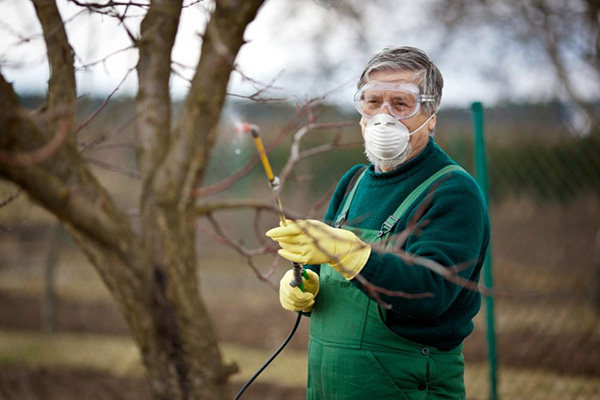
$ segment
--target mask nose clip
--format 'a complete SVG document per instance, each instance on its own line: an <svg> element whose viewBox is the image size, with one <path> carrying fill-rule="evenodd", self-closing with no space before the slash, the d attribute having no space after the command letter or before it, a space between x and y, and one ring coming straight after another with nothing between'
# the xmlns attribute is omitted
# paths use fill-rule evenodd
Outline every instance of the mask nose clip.
<svg viewBox="0 0 600 400"><path fill-rule="evenodd" d="M382 125L391 126L395 125L395 123L388 121L378 121L373 123L374 126L378 126Z"/></svg>

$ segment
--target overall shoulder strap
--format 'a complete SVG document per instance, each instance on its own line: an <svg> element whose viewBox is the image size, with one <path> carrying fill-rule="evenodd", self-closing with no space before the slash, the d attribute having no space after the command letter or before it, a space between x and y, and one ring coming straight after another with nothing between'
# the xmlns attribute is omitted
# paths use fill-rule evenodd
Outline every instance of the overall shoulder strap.
<svg viewBox="0 0 600 400"><path fill-rule="evenodd" d="M351 203L357 188L360 181L363 177L366 172L367 167L363 166L357 170L351 179L346 189L345 194L345 198L343 201L342 206L338 215L335 222L334 227L338 228L341 227L345 220Z"/></svg>
<svg viewBox="0 0 600 400"><path fill-rule="evenodd" d="M439 178L447 173L455 171L461 171L466 172L461 166L452 164L442 168L432 175L411 192L400 205L393 214L389 216L383 224L378 234L379 238L392 231L396 224L407 210L408 210L420 195L427 190Z"/></svg>

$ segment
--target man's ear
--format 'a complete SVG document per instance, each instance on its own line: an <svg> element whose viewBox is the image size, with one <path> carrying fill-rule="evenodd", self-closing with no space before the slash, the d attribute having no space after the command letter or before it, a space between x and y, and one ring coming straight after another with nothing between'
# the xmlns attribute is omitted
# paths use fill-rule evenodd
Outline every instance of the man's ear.
<svg viewBox="0 0 600 400"><path fill-rule="evenodd" d="M361 117L361 119L359 123L361 129L361 133L364 140L365 135L365 131L367 123L366 119L363 117Z"/></svg>
<svg viewBox="0 0 600 400"><path fill-rule="evenodd" d="M428 125L427 127L429 132L430 132L434 131L436 124L437 119L437 115L435 114L428 123Z"/></svg>

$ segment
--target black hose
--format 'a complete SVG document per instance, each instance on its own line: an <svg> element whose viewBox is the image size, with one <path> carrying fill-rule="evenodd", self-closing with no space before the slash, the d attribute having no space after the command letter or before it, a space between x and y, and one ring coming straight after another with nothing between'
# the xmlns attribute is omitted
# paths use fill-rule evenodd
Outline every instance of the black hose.
<svg viewBox="0 0 600 400"><path fill-rule="evenodd" d="M254 374L242 387L233 400L237 400L241 397L244 392L253 382L266 368L279 354L285 347L289 342L295 333L299 325L302 315L299 311L294 325L289 335L280 346L272 355Z"/></svg>

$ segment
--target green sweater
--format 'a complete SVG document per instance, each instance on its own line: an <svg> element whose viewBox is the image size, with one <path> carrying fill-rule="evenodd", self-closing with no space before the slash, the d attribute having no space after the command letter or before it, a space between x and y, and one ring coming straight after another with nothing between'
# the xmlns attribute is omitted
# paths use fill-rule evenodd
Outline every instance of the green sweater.
<svg viewBox="0 0 600 400"><path fill-rule="evenodd" d="M432 292L433 298L409 299L393 296L381 296L385 302L392 305L385 318L386 325L399 335L415 342L445 350L452 349L461 343L473 330L472 319L480 309L481 298L479 293L462 287L446 280L423 266L407 264L398 256L388 252L373 250L361 274L365 278L373 284L386 289L411 293ZM478 185L469 175L462 172L452 172L439 179L439 185L433 193L430 203L422 208L427 192L418 198L399 221L390 235L404 231L417 209L423 214L418 217L419 229L409 236L402 248L409 253L435 261L445 267L457 267L461 277L477 282L490 238L489 219L484 199ZM417 186L443 167L455 163L431 138L426 148L414 158L393 171L385 173L376 173L373 165L369 165L363 178L359 183L344 224L358 228L378 230L386 219ZM332 226L340 210L349 182L361 166L357 165L348 171L341 179L334 193L325 216L325 221ZM362 290L361 285L353 280L356 286ZM320 267L310 267L318 272Z"/></svg>

